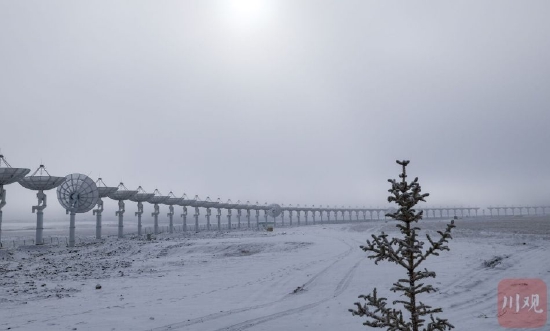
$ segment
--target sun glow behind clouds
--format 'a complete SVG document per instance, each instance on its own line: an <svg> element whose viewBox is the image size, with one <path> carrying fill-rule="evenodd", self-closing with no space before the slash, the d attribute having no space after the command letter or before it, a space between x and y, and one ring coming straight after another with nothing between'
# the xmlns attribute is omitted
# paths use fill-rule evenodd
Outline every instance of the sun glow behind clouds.
<svg viewBox="0 0 550 331"><path fill-rule="evenodd" d="M223 0L220 7L222 16L230 26L232 28L246 30L255 30L262 27L267 23L273 15L274 7L273 2L262 0Z"/></svg>

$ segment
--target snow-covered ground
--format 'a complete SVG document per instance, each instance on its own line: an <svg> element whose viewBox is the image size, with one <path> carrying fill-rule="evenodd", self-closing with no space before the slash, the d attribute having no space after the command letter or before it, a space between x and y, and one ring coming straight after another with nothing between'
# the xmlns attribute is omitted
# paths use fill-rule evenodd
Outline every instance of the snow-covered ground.
<svg viewBox="0 0 550 331"><path fill-rule="evenodd" d="M273 232L241 231L162 235L151 241L129 237L121 240L111 237L100 243L83 244L71 249L59 246L27 246L0 250L0 330L329 330L366 330L361 317L354 317L348 311L358 299L358 295L370 293L375 286L381 295L393 297L387 288L405 273L395 265L381 262L377 267L359 247L371 234L383 231L396 232L392 220L352 224L320 225L277 229ZM427 260L426 267L438 273L434 282L440 292L426 295L421 300L444 309L443 317L448 318L457 330L502 330L497 321L497 284L503 278L540 278L550 285L550 217L525 217L458 220L454 238L450 243L451 251ZM423 220L420 225L432 233L445 227L445 220Z"/></svg>

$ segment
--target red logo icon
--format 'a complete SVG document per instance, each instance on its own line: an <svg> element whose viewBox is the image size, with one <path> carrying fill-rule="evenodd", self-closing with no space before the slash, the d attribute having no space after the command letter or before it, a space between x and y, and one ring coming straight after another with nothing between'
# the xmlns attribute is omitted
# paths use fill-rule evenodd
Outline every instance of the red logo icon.
<svg viewBox="0 0 550 331"><path fill-rule="evenodd" d="M505 279L501 281L498 286L498 321L501 326L507 328L538 328L546 325L547 319L547 287L544 281L537 279L520 278L518 279Z"/></svg>

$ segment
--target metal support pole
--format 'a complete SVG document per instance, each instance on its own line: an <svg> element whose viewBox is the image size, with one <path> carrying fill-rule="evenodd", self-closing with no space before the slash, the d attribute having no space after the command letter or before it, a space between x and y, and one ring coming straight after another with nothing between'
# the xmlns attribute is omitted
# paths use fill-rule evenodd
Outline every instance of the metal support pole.
<svg viewBox="0 0 550 331"><path fill-rule="evenodd" d="M43 212L42 210L38 210L37 213L37 220L36 237L35 239L36 245L39 245L43 243Z"/></svg>
<svg viewBox="0 0 550 331"><path fill-rule="evenodd" d="M119 204L119 210L115 212L116 216L118 216L118 238L123 238L123 215L125 211L125 205L123 201L124 200L119 200L118 206Z"/></svg>
<svg viewBox="0 0 550 331"><path fill-rule="evenodd" d="M36 232L35 245L39 245L43 244L43 238L42 240L43 230L43 211L47 206L47 197L45 193L41 190L37 193L38 204L36 206L32 206L32 210L33 214L36 210L37 218Z"/></svg>
<svg viewBox="0 0 550 331"><path fill-rule="evenodd" d="M293 224L293 211L289 211L289 218L290 226L294 225Z"/></svg>
<svg viewBox="0 0 550 331"><path fill-rule="evenodd" d="M75 245L75 217L76 213L75 212L71 212L70 215L70 222L69 235L69 239L68 246L70 247L74 247Z"/></svg>
<svg viewBox="0 0 550 331"><path fill-rule="evenodd" d="M2 217L3 212L2 211L0 207L0 249L3 245L2 246L1 236L2 232L1 234Z"/></svg>
<svg viewBox="0 0 550 331"><path fill-rule="evenodd" d="M143 206L142 202L138 202L138 211L134 213L136 214L134 215L138 217L138 236L141 236L142 234L142 222L141 217L143 213Z"/></svg>
<svg viewBox="0 0 550 331"><path fill-rule="evenodd" d="M187 214L187 207L185 206L183 206L183 214L182 212L181 216L183 219L183 232L187 232L187 220L186 222Z"/></svg>
<svg viewBox="0 0 550 331"><path fill-rule="evenodd" d="M218 231L221 231L221 219L220 221L221 215L221 209L219 208L218 207L216 216L217 220L217 225Z"/></svg>
<svg viewBox="0 0 550 331"><path fill-rule="evenodd" d="M198 232L199 230L199 223L198 218L200 214L199 212L199 208L197 207L195 207L195 212L194 216L195 220L195 232Z"/></svg>
<svg viewBox="0 0 550 331"><path fill-rule="evenodd" d="M155 203L154 206L154 212L151 214L154 218L154 233L156 236L159 232L158 220L158 216L160 212L159 211L159 205Z"/></svg>
<svg viewBox="0 0 550 331"><path fill-rule="evenodd" d="M242 228L241 227L241 222L242 210L240 209L238 209L237 212L238 225L238 229Z"/></svg>
<svg viewBox="0 0 550 331"><path fill-rule="evenodd" d="M93 215L96 215L96 239L101 239L101 232L102 223L101 225L102 220L103 202L101 198L99 198L97 205L98 208L94 210L93 211Z"/></svg>
<svg viewBox="0 0 550 331"><path fill-rule="evenodd" d="M232 225L231 218L232 218L231 209L228 209L228 215L227 213L228 223L228 230L231 230Z"/></svg>
<svg viewBox="0 0 550 331"><path fill-rule="evenodd" d="M169 218L169 233L173 233L173 221L174 209L173 205L169 205L169 213L167 213L167 215Z"/></svg>
<svg viewBox="0 0 550 331"><path fill-rule="evenodd" d="M142 234L142 221L141 219L142 213L136 213L138 220L138 236L141 236Z"/></svg>
<svg viewBox="0 0 550 331"><path fill-rule="evenodd" d="M260 211L258 210L256 210L256 228L259 229L259 217Z"/></svg>
<svg viewBox="0 0 550 331"><path fill-rule="evenodd" d="M301 214L300 216L300 210L297 210L297 223L299 227L301 222L300 220L301 216L300 218Z"/></svg>
<svg viewBox="0 0 550 331"><path fill-rule="evenodd" d="M0 249L2 246L2 241L1 243L2 233L2 209L6 204L6 191L3 187L3 185L0 185Z"/></svg>
<svg viewBox="0 0 550 331"><path fill-rule="evenodd" d="M247 218L247 228L250 228L250 209L248 209L246 210L247 214L246 216Z"/></svg>

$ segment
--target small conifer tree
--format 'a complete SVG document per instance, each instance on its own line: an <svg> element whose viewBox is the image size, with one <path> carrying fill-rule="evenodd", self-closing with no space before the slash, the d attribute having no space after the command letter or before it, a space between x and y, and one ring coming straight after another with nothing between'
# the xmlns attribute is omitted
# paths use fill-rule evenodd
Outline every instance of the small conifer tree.
<svg viewBox="0 0 550 331"><path fill-rule="evenodd" d="M405 298L393 301L394 306L399 305L406 310L406 317L402 309L387 307L387 298L379 297L376 287L371 294L358 296L365 303L355 302L356 309L350 309L353 315L364 316L368 318L364 325L377 328L384 328L388 331L443 331L455 328L446 319L434 318L434 314L442 312L442 308L432 308L419 300L419 294L437 291L433 286L424 283L425 279L437 277L434 271L420 270L420 264L431 255L439 255L439 252L449 250L447 243L451 236L451 231L455 226L453 221L448 224L445 231L438 231L439 238L436 242L426 233L426 238L430 244L424 250L424 242L419 239L417 222L422 219L423 211L415 211L414 206L430 194L421 194L421 188L416 177L410 184L406 180L406 167L410 161L396 161L403 168L400 181L393 179L388 180L392 185L388 202L394 202L399 206L395 212L385 215L398 221L397 226L403 236L390 239L383 231L380 235L372 235L372 241L367 240L367 245L360 248L371 255L367 256L376 262L387 260L405 268L408 277L399 279L390 289L392 292L401 294ZM425 320L429 315L429 322Z"/></svg>

